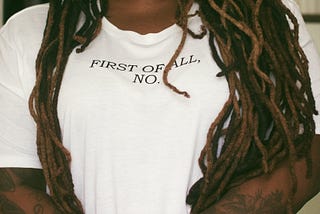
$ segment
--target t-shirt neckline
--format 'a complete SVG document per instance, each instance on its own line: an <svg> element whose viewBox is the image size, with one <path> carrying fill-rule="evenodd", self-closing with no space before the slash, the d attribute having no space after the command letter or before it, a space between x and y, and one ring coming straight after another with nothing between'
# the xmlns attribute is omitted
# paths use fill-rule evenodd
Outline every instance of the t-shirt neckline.
<svg viewBox="0 0 320 214"><path fill-rule="evenodd" d="M129 40L135 43L146 45L150 45L161 42L174 34L177 34L182 33L182 29L179 25L175 23L167 27L159 32L153 33L141 34L137 32L130 30L123 30L119 28L115 25L110 22L106 17L102 17L102 30L103 30L108 34L118 39L124 39ZM195 2L191 7L188 14L192 13L197 10L198 6Z"/></svg>
<svg viewBox="0 0 320 214"><path fill-rule="evenodd" d="M182 30L177 24L173 24L164 29L159 32L153 33L141 34L137 32L129 30L123 30L119 28L113 24L105 17L103 17L102 22L102 29L112 36L116 37L120 39L123 38L129 39L137 43L150 44L158 42L167 38L171 35L175 33L177 33Z"/></svg>

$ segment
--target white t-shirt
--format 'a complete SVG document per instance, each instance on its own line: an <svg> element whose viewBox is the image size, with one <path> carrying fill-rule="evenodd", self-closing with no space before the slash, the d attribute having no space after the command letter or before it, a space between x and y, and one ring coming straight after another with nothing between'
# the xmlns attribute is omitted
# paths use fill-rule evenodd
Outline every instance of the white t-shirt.
<svg viewBox="0 0 320 214"><path fill-rule="evenodd" d="M204 145L209 126L219 113L229 94L228 86L224 77L215 77L220 70L212 58L208 42L208 36L200 40L188 37L182 52L176 61L169 75L169 81L179 89L189 92L191 99L186 98L171 91L162 83L162 72L179 44L183 31L175 24L158 33L142 35L134 32L121 30L103 18L102 31L83 53L77 54L73 52L70 56L64 77L59 98L58 109L64 144L71 153L72 159L71 169L75 186L76 195L80 198L87 213L132 214L185 214L190 212L190 208L185 201L189 188L202 176L197 162L200 152ZM24 10L10 19L0 32L0 162L0 167L18 167L41 168L36 151L36 133L35 124L29 113L28 106L28 99L35 82L35 59L41 42L48 6L41 5ZM319 110L320 88L319 59L313 44L303 22L296 5L292 0L288 0L289 7L298 15L301 31L300 41L310 61L310 69L314 93ZM190 27L196 32L200 31L201 20L194 16L190 21ZM320 119L316 118L317 133L320 133ZM197 8L196 3L190 11L194 12Z"/></svg>

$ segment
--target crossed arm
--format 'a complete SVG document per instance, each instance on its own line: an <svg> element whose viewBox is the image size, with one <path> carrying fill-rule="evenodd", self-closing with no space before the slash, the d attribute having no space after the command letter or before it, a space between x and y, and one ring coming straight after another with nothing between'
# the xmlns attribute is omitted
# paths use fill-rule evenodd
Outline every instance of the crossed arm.
<svg viewBox="0 0 320 214"><path fill-rule="evenodd" d="M37 169L6 168L2 168L0 171L0 214L7 214L11 213L18 214L56 214L60 213L55 209L53 204L50 198L46 193L46 187L44 178L41 170Z"/></svg>
<svg viewBox="0 0 320 214"><path fill-rule="evenodd" d="M291 190L290 173L288 168L289 166L288 162L284 162L272 173L269 175L265 175L249 180L241 185L228 191L221 200L201 214L276 214L285 214L290 190ZM297 161L295 164L295 169L297 176L297 191L293 199L292 204L295 214L303 205L320 191L320 135L316 135L313 140L311 149L312 153L311 155L313 164L312 169L312 177L308 179L306 177L306 165L304 160Z"/></svg>
<svg viewBox="0 0 320 214"><path fill-rule="evenodd" d="M290 174L288 168L288 163L284 161L274 172L269 175L265 175L249 180L238 187L231 189L220 201L210 208L201 214L282 214L286 213L287 200L291 186L290 181ZM41 170L36 169L0 168L0 214L4 213L27 214L56 214L60 213L55 208L50 198L45 191L45 181ZM303 160L296 162L295 167L297 174L298 184L298 188L293 201L293 205L294 211L298 211L306 202L319 192L320 188L320 135L316 135L312 146L313 176L309 179L306 178L306 166Z"/></svg>

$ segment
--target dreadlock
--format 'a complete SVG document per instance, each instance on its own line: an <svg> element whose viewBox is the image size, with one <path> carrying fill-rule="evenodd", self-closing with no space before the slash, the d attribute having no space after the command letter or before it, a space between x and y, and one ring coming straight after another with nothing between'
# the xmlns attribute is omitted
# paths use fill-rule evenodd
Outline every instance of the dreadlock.
<svg viewBox="0 0 320 214"><path fill-rule="evenodd" d="M97 2L92 0L88 1L82 0L51 0L43 40L36 61L36 83L29 100L29 107L32 115L37 124L37 142L38 154L42 165L45 178L53 200L59 209L64 213L83 213L83 209L80 202L75 195L69 164L71 160L70 153L63 147L59 122L57 115L57 101L64 71L70 54L74 48L80 45L76 52L82 52L88 44L97 36L101 26L101 19L104 11L99 11ZM85 21L78 31L77 27L81 11L85 16ZM106 2L101 2L101 6L107 7Z"/></svg>
<svg viewBox="0 0 320 214"><path fill-rule="evenodd" d="M297 183L294 168L294 164L297 158L306 157L309 170L311 166L310 146L314 133L314 124L312 116L316 111L308 74L308 62L298 42L298 23L291 11L284 6L281 0L268 1L264 0L250 0L238 1L234 0L218 1L209 0L207 1L199 1L201 18L209 31L210 45L213 57L222 70L218 75L225 77L229 85L230 95L223 108L209 129L205 146L202 151L199 160L200 167L204 176L193 186L187 199L188 203L192 204L194 213L198 213L213 204L230 188L248 179L262 174L271 172L277 164L287 158L289 159L292 188L288 203L288 213L292 212L291 200L296 190ZM218 141L221 137L225 140L220 156L217 158ZM288 18L294 27L292 29L288 22Z"/></svg>
<svg viewBox="0 0 320 214"><path fill-rule="evenodd" d="M168 82L168 75L174 62L181 52L188 34L199 40L208 32L209 42L213 58L221 70L216 76L224 77L228 83L230 94L222 109L209 128L205 145L199 158L199 164L204 176L192 186L186 201L192 206L193 213L199 213L217 201L226 191L250 178L271 172L283 159L289 159L292 188L288 203L288 212L291 213L291 200L296 190L296 177L293 166L297 158L307 158L308 175L311 175L310 145L315 132L315 126L312 116L317 114L308 73L308 61L298 41L298 23L291 11L279 0L197 0L200 6L198 13L204 25L202 33L197 34L188 29L188 9L193 0L177 0L178 6L176 19L183 32L180 44L165 69L163 75L164 84L177 93L189 97L188 93L180 90ZM36 83L29 100L30 111L37 125L37 143L38 153L49 190L53 200L62 213L84 213L82 205L75 195L70 168L71 155L63 145L57 110L57 102L63 75L70 54L76 47L76 52L82 52L98 34L100 30L102 17L107 14L108 0L51 0L43 39L36 62ZM222 138L224 142L222 150L218 155L218 142ZM85 17L81 26L77 27L82 13Z"/></svg>

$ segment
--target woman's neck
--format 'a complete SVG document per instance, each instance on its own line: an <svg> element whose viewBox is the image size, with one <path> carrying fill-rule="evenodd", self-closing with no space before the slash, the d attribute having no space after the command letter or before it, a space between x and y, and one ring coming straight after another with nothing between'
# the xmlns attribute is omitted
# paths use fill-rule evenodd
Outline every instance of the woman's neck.
<svg viewBox="0 0 320 214"><path fill-rule="evenodd" d="M177 4L177 0L108 0L108 9L106 17L110 22L119 28L123 30L129 30L137 32L141 34L154 33L159 32L164 29L168 27L176 22L175 15L176 17Z"/></svg>

